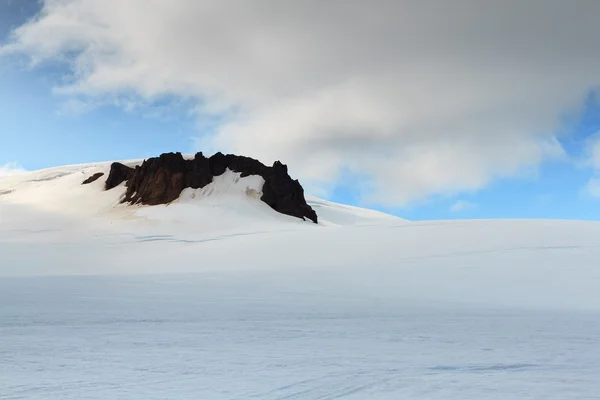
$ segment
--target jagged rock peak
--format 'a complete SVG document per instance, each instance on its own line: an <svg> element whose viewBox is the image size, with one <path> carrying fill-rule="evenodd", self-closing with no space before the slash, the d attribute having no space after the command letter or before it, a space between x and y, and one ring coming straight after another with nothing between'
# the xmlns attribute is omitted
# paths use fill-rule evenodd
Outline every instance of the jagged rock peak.
<svg viewBox="0 0 600 400"><path fill-rule="evenodd" d="M118 162L111 163L111 168L107 179L105 183L105 189L110 190L124 182L127 182L133 175L134 169Z"/></svg>
<svg viewBox="0 0 600 400"><path fill-rule="evenodd" d="M247 157L229 154L217 153L207 159L200 151L192 160L185 160L181 153L165 153L157 157L147 159L139 166L131 168L119 163L113 163L105 186L107 191L125 182L127 189L123 202L136 203L151 205L166 204L176 200L184 189L188 188L199 189L211 183L214 177L223 174L227 169L240 173L242 177L253 175L260 175L265 180L261 200L278 212L303 219L307 218L317 224L317 214L306 202L303 189L300 183L289 176L287 166L277 161L270 167L263 164L258 160Z"/></svg>

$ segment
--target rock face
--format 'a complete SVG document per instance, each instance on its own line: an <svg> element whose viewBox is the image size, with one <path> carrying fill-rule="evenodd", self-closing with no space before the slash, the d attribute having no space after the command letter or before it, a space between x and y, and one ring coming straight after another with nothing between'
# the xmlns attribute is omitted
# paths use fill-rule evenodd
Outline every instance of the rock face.
<svg viewBox="0 0 600 400"><path fill-rule="evenodd" d="M96 173L91 176L83 181L82 184L82 185L86 185L94 182L104 175L104 173Z"/></svg>
<svg viewBox="0 0 600 400"><path fill-rule="evenodd" d="M119 185L123 182L129 181L133 177L134 169L117 162L111 164L111 167L109 175L105 183L105 189L109 190Z"/></svg>
<svg viewBox="0 0 600 400"><path fill-rule="evenodd" d="M141 165L133 169L119 163L113 163L105 186L108 191L126 181L127 190L123 202L136 203L151 205L166 204L177 199L185 188L199 189L211 183L214 177L223 174L228 168L232 171L241 173L242 177L253 175L260 175L264 180L262 200L276 211L288 215L317 222L317 216L315 212L306 202L303 189L299 182L290 178L286 166L278 161L270 167L266 166L257 160L247 157L217 153L209 158L205 157L202 153L197 153L194 159L188 160L184 159L181 153L165 153L158 157L145 160Z"/></svg>

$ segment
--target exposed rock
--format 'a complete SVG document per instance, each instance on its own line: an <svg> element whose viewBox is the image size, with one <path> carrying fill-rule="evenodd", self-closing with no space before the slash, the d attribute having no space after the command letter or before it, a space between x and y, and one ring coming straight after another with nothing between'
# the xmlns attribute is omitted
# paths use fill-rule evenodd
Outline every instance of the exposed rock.
<svg viewBox="0 0 600 400"><path fill-rule="evenodd" d="M101 173L96 173L86 179L82 182L82 185L86 185L94 182L104 175L104 173L103 173L99 172Z"/></svg>
<svg viewBox="0 0 600 400"><path fill-rule="evenodd" d="M211 183L214 177L223 174L228 168L232 171L241 173L242 177L257 175L262 176L265 182L263 187L261 200L278 212L303 219L307 218L317 224L317 216L313 209L306 203L303 188L297 180L292 180L285 165L278 161L271 167L266 166L257 160L247 157L217 153L209 158L198 152L193 160L185 160L180 153L166 153L154 158L150 158L134 169L130 168L118 163L113 163L106 184L107 190L119 185L122 181L127 181L127 190L123 202L138 203L150 205L166 204L176 200L184 189L188 188L199 189Z"/></svg>
<svg viewBox="0 0 600 400"><path fill-rule="evenodd" d="M134 173L134 169L117 162L111 164L110 172L105 184L105 189L109 190L119 185L123 182L127 182L132 178Z"/></svg>
<svg viewBox="0 0 600 400"><path fill-rule="evenodd" d="M200 153L197 153L193 161L187 163L185 187L189 187L194 189L198 189L203 187L207 185L212 182L214 174L211 173L210 161Z"/></svg>
<svg viewBox="0 0 600 400"><path fill-rule="evenodd" d="M292 180L289 175L287 170L287 166L277 161L276 161L269 171L270 173L264 176L265 182L261 199L274 209L284 214L290 215L301 218L307 217L317 224L317 213L306 203L303 189L298 180Z"/></svg>
<svg viewBox="0 0 600 400"><path fill-rule="evenodd" d="M185 187L186 180L185 176L188 168L188 162L184 159L180 153L168 153L160 155L158 158L150 158L144 161L141 166L136 167L132 177L128 182L124 202L139 203L150 205L166 204L178 198Z"/></svg>

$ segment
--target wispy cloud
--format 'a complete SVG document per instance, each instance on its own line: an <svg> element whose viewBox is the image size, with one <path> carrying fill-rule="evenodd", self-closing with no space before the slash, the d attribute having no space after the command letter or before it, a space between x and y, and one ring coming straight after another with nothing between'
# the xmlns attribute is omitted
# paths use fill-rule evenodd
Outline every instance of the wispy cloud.
<svg viewBox="0 0 600 400"><path fill-rule="evenodd" d="M10 162L3 165L0 165L0 177L12 176L26 172L26 170L15 162Z"/></svg>
<svg viewBox="0 0 600 400"><path fill-rule="evenodd" d="M465 211L476 208L478 206L474 203L463 200L458 200L450 207L450 211L454 213L457 213Z"/></svg>
<svg viewBox="0 0 600 400"><path fill-rule="evenodd" d="M433 0L362 1L350 0L280 2L275 0L178 0L149 2L145 0L64 1L46 0L41 14L14 32L14 40L0 51L30 55L31 61L66 60L71 64L71 84L58 90L64 95L102 96L134 93L145 101L165 95L197 100L202 116L227 115L204 142L212 148L246 154L270 162L279 158L289 163L292 173L303 179L329 185L345 170L370 177L372 201L397 205L416 201L433 194L451 194L479 189L497 178L518 175L536 168L544 160L564 153L554 133L564 114L577 110L588 90L600 84L600 54L597 50L599 1L566 2L562 0L453 1L450 9Z"/></svg>
<svg viewBox="0 0 600 400"><path fill-rule="evenodd" d="M57 111L57 114L63 116L77 116L85 114L95 109L98 106L92 101L84 100L76 98L70 98L65 101L61 103Z"/></svg>
<svg viewBox="0 0 600 400"><path fill-rule="evenodd" d="M587 183L581 190L582 194L586 196L590 196L594 198L600 198L600 133L599 133L589 138L587 144L585 151L585 158L583 162L584 165L592 169L592 176Z"/></svg>
<svg viewBox="0 0 600 400"><path fill-rule="evenodd" d="M585 164L591 167L596 171L600 171L600 132L599 132L589 138L587 143L586 150L586 155Z"/></svg>
<svg viewBox="0 0 600 400"><path fill-rule="evenodd" d="M583 193L588 196L590 196L594 198L600 199L600 178L592 177L583 189Z"/></svg>

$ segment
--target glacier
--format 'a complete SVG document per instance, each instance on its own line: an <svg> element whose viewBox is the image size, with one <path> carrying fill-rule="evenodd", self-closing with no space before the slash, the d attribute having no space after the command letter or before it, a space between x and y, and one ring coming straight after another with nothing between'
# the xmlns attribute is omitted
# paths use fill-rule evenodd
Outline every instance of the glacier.
<svg viewBox="0 0 600 400"><path fill-rule="evenodd" d="M108 171L109 162L61 167L0 178L0 394L2 399L261 399L352 399L597 399L600 386L600 223L587 221L511 220L408 221L375 211L342 205L310 197L306 199L320 217L318 225L276 213L258 199L262 184L259 176L244 177L228 171L202 190L186 190L175 203L150 207L118 204L125 188L102 191L103 179L86 186L80 182L95 173Z"/></svg>

